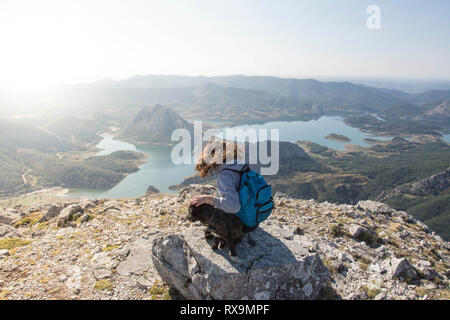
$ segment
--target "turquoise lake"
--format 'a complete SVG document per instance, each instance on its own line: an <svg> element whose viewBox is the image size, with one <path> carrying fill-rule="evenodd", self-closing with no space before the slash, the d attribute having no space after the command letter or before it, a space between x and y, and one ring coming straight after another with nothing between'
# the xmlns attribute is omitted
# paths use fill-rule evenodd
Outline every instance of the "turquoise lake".
<svg viewBox="0 0 450 320"><path fill-rule="evenodd" d="M171 146L157 145L136 146L132 144L116 140L110 135L104 134L101 142L97 145L101 150L97 155L106 155L119 150L128 150L147 153L149 157L146 163L141 165L139 171L129 175L114 187L108 190L84 189L71 189L65 197L111 198L125 198L142 196L150 185L165 193L175 192L169 190L169 186L177 184L194 173L193 165L174 165L171 160ZM324 116L317 120L301 121L289 121L269 122L264 124L236 126L232 128L249 129L279 129L279 135L280 141L286 141L295 142L299 140L308 140L338 150L345 150L345 145L352 144L365 146L369 145L362 140L366 138L374 138L380 140L387 140L387 137L377 137L362 132L355 128L346 125L339 116ZM341 134L351 139L351 142L344 143L328 140L323 137L331 133ZM270 130L267 136L270 140Z"/></svg>
<svg viewBox="0 0 450 320"><path fill-rule="evenodd" d="M86 189L71 189L65 196L70 198L75 197L98 198L127 198L140 196L144 194L149 186L153 185L162 192L167 193L174 191L169 190L169 186L180 183L184 178L194 174L193 165L176 165L172 163L170 156L172 147L163 145L149 145L137 147L129 143L114 140L112 136L105 134L103 139L97 146L105 149L97 154L104 155L121 150L128 150L146 153L149 155L148 161L140 166L140 170L129 175L114 187L108 190Z"/></svg>

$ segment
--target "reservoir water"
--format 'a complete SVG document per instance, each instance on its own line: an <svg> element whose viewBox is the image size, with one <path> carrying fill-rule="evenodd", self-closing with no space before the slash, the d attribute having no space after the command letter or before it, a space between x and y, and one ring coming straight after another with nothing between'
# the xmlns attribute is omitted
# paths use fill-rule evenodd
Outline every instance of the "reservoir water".
<svg viewBox="0 0 450 320"><path fill-rule="evenodd" d="M128 150L146 153L149 157L146 163L142 164L139 171L129 175L114 187L108 190L86 189L71 189L65 197L111 198L125 198L142 196L146 191L150 184L165 193L174 192L169 190L169 186L180 183L184 178L194 174L193 165L176 165L172 163L170 155L172 147L163 145L154 145L136 146L132 144L116 140L110 135L104 134L101 142L97 145L101 150L97 155L106 155L119 150ZM308 140L338 150L345 150L345 145L352 144L363 146L368 146L362 139L371 137L380 140L386 140L390 138L372 136L346 125L339 116L324 116L317 120L287 122L289 121L270 122L258 125L245 125L234 127L246 130L251 128L256 129L279 129L279 135L280 141L286 141L295 142L299 140ZM323 138L330 133L335 133L343 135L349 138L352 142L344 143L330 140ZM268 136L270 140L270 130Z"/></svg>
<svg viewBox="0 0 450 320"><path fill-rule="evenodd" d="M372 138L383 141L391 139L392 138L375 136L362 132L356 128L351 127L345 124L340 116L324 116L316 120L302 121L286 121L270 122L258 125L245 125L233 127L234 130L239 128L244 130L251 129L279 129L279 140L284 141L295 142L299 140L307 140L337 150L345 150L345 146L350 144L362 146L366 146L370 145L363 141L366 138ZM341 142L330 140L324 137L331 133L334 133L346 136L352 141L349 142ZM270 130L268 133L270 139Z"/></svg>
<svg viewBox="0 0 450 320"><path fill-rule="evenodd" d="M129 150L146 153L149 157L146 162L139 167L140 170L127 176L118 184L109 190L87 189L71 189L65 196L71 198L77 197L96 198L125 198L142 196L150 185L154 186L164 193L173 192L169 190L169 186L177 184L182 181L184 177L188 177L194 173L193 165L176 165L172 163L170 155L172 147L164 145L148 145L136 147L132 144L116 140L111 135L103 134L104 139L98 144L98 147L105 148L97 154L106 155L119 150Z"/></svg>

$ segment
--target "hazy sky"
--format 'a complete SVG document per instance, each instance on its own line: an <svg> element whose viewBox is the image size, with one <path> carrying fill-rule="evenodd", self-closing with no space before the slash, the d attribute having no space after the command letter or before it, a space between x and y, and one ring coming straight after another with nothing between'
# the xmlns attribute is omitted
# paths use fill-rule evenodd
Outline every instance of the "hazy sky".
<svg viewBox="0 0 450 320"><path fill-rule="evenodd" d="M261 0L189 0L171 1L131 0L45 1L0 0L0 87L46 86L61 83L94 81L105 78L121 79L137 74L223 75L232 74L267 75L302 77L327 76L418 78L450 78L450 1L395 0L383 1L348 0L344 1L294 0L265 1ZM381 8L381 30L370 30L366 27L367 7L373 3Z"/></svg>

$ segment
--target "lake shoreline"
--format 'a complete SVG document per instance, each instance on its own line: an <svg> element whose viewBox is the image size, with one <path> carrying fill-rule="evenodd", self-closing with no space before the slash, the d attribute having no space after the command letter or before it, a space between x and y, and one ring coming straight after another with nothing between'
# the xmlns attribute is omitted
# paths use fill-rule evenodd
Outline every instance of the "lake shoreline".
<svg viewBox="0 0 450 320"><path fill-rule="evenodd" d="M150 156L139 168L137 172L129 174L112 188L104 190L98 189L83 189L71 188L65 197L112 198L130 198L143 196L149 185L153 185L164 193L176 193L181 183L194 174L194 165L187 165L177 166L172 163L170 153L174 144L153 143L122 140L116 140L118 130L109 130L100 135L104 138L96 147L100 150L98 155L104 155L120 150L127 150L146 154ZM312 141L333 150L345 152L348 148L343 141L332 141L324 138L323 130L331 130L334 134L346 136L357 146L370 146L363 139L370 137L369 135L356 128L351 127L344 123L342 116L324 116L314 120L302 121L297 120L287 121L266 122L262 125L248 124L242 126L222 127L217 123L213 123L221 130L230 129L247 129L251 128L258 129L278 129L280 133L280 141L288 141L294 143L300 139ZM204 126L212 127L206 120Z"/></svg>

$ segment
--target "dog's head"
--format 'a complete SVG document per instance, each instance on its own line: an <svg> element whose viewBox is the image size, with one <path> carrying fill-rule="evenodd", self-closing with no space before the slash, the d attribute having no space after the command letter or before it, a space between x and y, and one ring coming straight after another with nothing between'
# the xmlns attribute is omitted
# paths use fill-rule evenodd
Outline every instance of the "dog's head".
<svg viewBox="0 0 450 320"><path fill-rule="evenodd" d="M203 223L206 223L213 213L213 207L207 204L203 204L199 206L190 206L188 211L188 215L187 219L191 222L199 221Z"/></svg>

